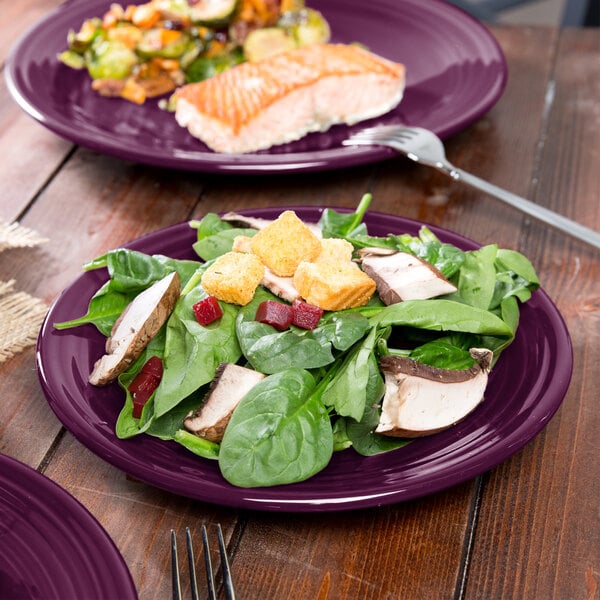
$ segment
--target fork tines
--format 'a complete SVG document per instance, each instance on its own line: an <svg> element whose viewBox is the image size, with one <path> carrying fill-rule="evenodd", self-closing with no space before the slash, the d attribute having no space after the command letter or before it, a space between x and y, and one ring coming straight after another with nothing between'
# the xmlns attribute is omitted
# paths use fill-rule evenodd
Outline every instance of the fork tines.
<svg viewBox="0 0 600 600"><path fill-rule="evenodd" d="M377 144L377 142L388 142L392 139L397 142L402 141L407 141L413 137L418 133L419 128L404 126L396 124L390 124L365 128L353 134L347 139L342 141L342 145L350 146L353 145L362 145Z"/></svg>
<svg viewBox="0 0 600 600"><path fill-rule="evenodd" d="M221 566L223 573L223 584L227 600L235 600L235 592L230 567L220 524L217 524L217 534ZM206 526L202 525L201 531L203 544L208 592L208 600L216 600L217 596ZM178 561L176 538L175 531L171 529L171 560L172 572L173 600L181 600L181 584ZM192 599L198 600L198 592L194 551L190 529L186 526L186 542Z"/></svg>

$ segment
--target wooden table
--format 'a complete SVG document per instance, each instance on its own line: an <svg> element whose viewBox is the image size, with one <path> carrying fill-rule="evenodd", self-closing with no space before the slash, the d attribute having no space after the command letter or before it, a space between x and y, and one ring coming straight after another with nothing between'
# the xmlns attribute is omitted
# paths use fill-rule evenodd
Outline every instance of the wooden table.
<svg viewBox="0 0 600 600"><path fill-rule="evenodd" d="M342 171L303 175L255 177L212 176L151 168L100 155L58 138L23 113L9 95L2 80L0 96L0 220L21 222L50 240L35 250L0 252L0 280L16 279L18 288L49 303L79 274L82 262L145 233L212 211L293 204L351 206L368 190L375 196L372 208L441 225L483 243L495 242L525 253L535 265L543 285L567 321L574 348L574 376L562 406L540 435L510 459L476 479L430 497L391 506L331 514L252 513L181 498L131 479L87 450L66 431L50 409L39 386L32 347L0 365L0 451L36 468L68 490L99 520L123 554L142 599L169 597L168 530L191 526L198 538L201 523L223 524L240 598L365 599L430 598L591 600L600 598L600 494L599 441L600 253L491 199L400 157L385 163ZM448 157L459 166L600 231L600 37L597 30L494 26L492 30L506 54L510 70L508 85L498 104L479 121L447 141ZM3 61L11 44L24 29L57 4L56 0L29 0L0 7L0 57Z"/></svg>

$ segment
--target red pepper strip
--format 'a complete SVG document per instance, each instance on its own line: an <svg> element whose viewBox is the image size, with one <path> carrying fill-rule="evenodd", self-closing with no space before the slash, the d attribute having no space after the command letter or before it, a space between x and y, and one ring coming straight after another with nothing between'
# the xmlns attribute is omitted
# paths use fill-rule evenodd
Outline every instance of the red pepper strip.
<svg viewBox="0 0 600 600"><path fill-rule="evenodd" d="M209 324L222 317L223 313L216 297L212 296L207 296L207 297L193 305L192 308L195 314L198 323L204 326Z"/></svg>
<svg viewBox="0 0 600 600"><path fill-rule="evenodd" d="M128 391L132 394L133 404L132 416L138 420L141 416L142 410L148 400L158 386L161 380L163 371L163 361L159 358L153 355L144 365L138 374L128 387Z"/></svg>
<svg viewBox="0 0 600 600"><path fill-rule="evenodd" d="M281 331L287 329L292 322L292 308L290 305L272 300L268 300L262 302L259 306L256 313L255 318L258 321L272 326Z"/></svg>
<svg viewBox="0 0 600 600"><path fill-rule="evenodd" d="M311 330L316 328L323 314L323 310L316 306L300 300L295 300L292 305L292 312L293 316L292 320L292 324L303 329Z"/></svg>

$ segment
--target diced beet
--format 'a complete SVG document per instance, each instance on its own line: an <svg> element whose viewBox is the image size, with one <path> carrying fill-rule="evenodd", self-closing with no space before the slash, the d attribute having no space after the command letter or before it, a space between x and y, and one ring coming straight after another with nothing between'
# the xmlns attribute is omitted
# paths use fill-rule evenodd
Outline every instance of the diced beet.
<svg viewBox="0 0 600 600"><path fill-rule="evenodd" d="M152 356L150 359L149 358L139 372L151 374L156 377L160 380L162 378L163 370L163 363L162 359L156 356Z"/></svg>
<svg viewBox="0 0 600 600"><path fill-rule="evenodd" d="M268 300L262 302L259 306L256 313L255 319L262 323L268 324L281 331L286 329L292 324L292 308L290 305L272 300Z"/></svg>
<svg viewBox="0 0 600 600"><path fill-rule="evenodd" d="M311 330L316 328L323 314L323 310L319 307L300 300L295 300L292 305L292 324L303 329Z"/></svg>
<svg viewBox="0 0 600 600"><path fill-rule="evenodd" d="M207 297L193 305L193 309L198 323L204 326L210 324L223 316L223 313L216 297L212 296L207 296Z"/></svg>
<svg viewBox="0 0 600 600"><path fill-rule="evenodd" d="M128 387L128 391L132 394L133 406L132 416L140 419L143 408L150 397L154 392L158 386L161 380L163 371L163 364L161 359L157 357L151 357L144 365L138 374Z"/></svg>

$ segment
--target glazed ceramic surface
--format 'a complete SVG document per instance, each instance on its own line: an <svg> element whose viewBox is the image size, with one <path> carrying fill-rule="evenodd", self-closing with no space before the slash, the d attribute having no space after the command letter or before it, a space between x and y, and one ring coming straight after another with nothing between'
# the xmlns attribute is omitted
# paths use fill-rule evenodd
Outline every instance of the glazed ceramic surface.
<svg viewBox="0 0 600 600"><path fill-rule="evenodd" d="M114 598L135 600L137 596L130 574L118 550L108 535L92 515L72 496L48 478L15 459L0 454L0 598L15 600L20 599L51 599L84 598L88 600Z"/></svg>

